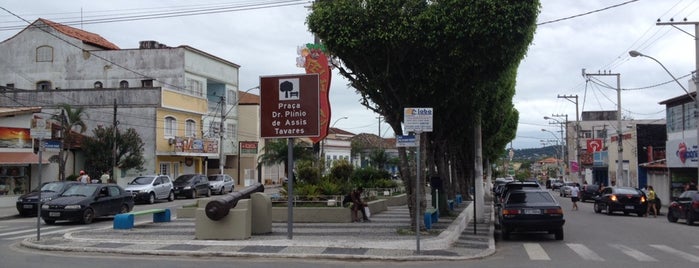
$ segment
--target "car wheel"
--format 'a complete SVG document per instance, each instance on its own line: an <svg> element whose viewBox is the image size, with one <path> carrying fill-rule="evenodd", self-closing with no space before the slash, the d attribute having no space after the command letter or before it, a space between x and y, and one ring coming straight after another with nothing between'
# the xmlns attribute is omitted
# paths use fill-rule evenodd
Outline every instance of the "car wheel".
<svg viewBox="0 0 699 268"><path fill-rule="evenodd" d="M56 221L52 219L43 219L46 224L50 225L55 224Z"/></svg>
<svg viewBox="0 0 699 268"><path fill-rule="evenodd" d="M155 202L155 195L152 191L149 195L148 204L154 204Z"/></svg>
<svg viewBox="0 0 699 268"><path fill-rule="evenodd" d="M636 213L638 217L642 217L645 216L645 212L641 211L639 211Z"/></svg>
<svg viewBox="0 0 699 268"><path fill-rule="evenodd" d="M601 213L601 209L598 203L595 203L594 206L594 212L597 213Z"/></svg>
<svg viewBox="0 0 699 268"><path fill-rule="evenodd" d="M124 214L130 212L129 206L125 204L124 203L121 207L119 214Z"/></svg>
<svg viewBox="0 0 699 268"><path fill-rule="evenodd" d="M94 212L91 208L87 208L83 213L83 215L81 221L84 224L89 224L93 221L95 216Z"/></svg>
<svg viewBox="0 0 699 268"><path fill-rule="evenodd" d="M557 229L554 234L556 240L562 240L564 239L564 235L563 228L559 228L561 229Z"/></svg>
<svg viewBox="0 0 699 268"><path fill-rule="evenodd" d="M511 234L509 230L506 227L502 226L501 229L501 235L503 240L510 240L511 236Z"/></svg>
<svg viewBox="0 0 699 268"><path fill-rule="evenodd" d="M194 189L192 189L190 196L191 199L196 199L197 195L196 190Z"/></svg>
<svg viewBox="0 0 699 268"><path fill-rule="evenodd" d="M694 223L694 214L692 210L690 210L687 212L686 219L686 224L689 225L693 225Z"/></svg>
<svg viewBox="0 0 699 268"><path fill-rule="evenodd" d="M673 222L674 223L678 221L678 218L673 215L675 214L671 211L668 211L667 216L667 218L669 222Z"/></svg>
<svg viewBox="0 0 699 268"><path fill-rule="evenodd" d="M168 202L171 202L175 200L175 196L173 191L170 191L169 195L168 196Z"/></svg>
<svg viewBox="0 0 699 268"><path fill-rule="evenodd" d="M613 212L608 204L607 206L606 204L606 212L608 215L612 215L613 213Z"/></svg>
<svg viewBox="0 0 699 268"><path fill-rule="evenodd" d="M208 188L207 187L205 195L206 197L210 197L211 195L211 190L212 189Z"/></svg>
<svg viewBox="0 0 699 268"><path fill-rule="evenodd" d="M231 186L230 191L229 189L229 193L232 193L234 190L234 186Z"/></svg>
<svg viewBox="0 0 699 268"><path fill-rule="evenodd" d="M220 190L219 194L222 195L225 193L225 188L223 185L222 188Z"/></svg>

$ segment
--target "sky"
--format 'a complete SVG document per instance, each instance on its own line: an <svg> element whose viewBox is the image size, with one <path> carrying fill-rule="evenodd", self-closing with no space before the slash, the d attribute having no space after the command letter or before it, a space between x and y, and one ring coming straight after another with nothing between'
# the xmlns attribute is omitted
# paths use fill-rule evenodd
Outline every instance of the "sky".
<svg viewBox="0 0 699 268"><path fill-rule="evenodd" d="M659 60L688 90L689 79L697 61L693 25L659 26L655 22L682 21L699 22L699 0L589 0L583 1L543 0L533 41L518 70L516 92L513 102L520 115L516 138L509 144L516 149L543 147L541 140L553 140L553 135L559 128L554 121L544 120L545 116L568 115L568 120L575 121L576 107L575 102L558 96L578 96L578 111L617 110L616 76L592 76L587 79L581 73L618 73L620 78L622 114L625 118L659 120L665 119L664 106L657 103L686 93L659 64L648 58L629 56L628 51L635 50ZM0 41L9 38L38 18L44 18L98 34L122 48L138 48L139 41L154 40L169 46L188 45L240 65L239 90L258 94L259 76L305 73L304 69L296 67L297 47L314 41L305 23L310 1L282 0L205 0L201 1L171 0L150 1L132 0L108 1L48 0L0 1ZM330 89L331 125L356 134L363 133L381 134L384 138L393 137L393 132L386 123L380 123L378 115L359 104L360 97L355 90L347 86L348 82L335 71ZM192 15L194 9L204 14ZM169 14L154 18L159 12ZM101 23L88 23L96 19ZM114 18L128 16L125 20ZM134 19L144 16L149 19Z"/></svg>

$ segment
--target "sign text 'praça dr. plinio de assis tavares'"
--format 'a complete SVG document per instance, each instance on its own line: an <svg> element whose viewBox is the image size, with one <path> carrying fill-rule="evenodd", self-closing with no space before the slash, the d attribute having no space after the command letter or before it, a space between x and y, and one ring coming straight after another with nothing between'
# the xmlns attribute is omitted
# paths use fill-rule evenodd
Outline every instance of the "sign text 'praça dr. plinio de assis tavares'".
<svg viewBox="0 0 699 268"><path fill-rule="evenodd" d="M264 76L260 78L261 114L261 137L266 138L283 138L306 137L314 137L319 135L319 78L317 74L300 74L296 75Z"/></svg>

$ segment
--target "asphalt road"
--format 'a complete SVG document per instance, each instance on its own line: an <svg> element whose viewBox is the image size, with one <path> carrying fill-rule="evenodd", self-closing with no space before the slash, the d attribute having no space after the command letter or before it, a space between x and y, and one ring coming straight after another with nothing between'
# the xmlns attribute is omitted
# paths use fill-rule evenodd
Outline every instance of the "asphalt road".
<svg viewBox="0 0 699 268"><path fill-rule="evenodd" d="M566 211L565 238L562 242L554 240L552 235L540 234L513 235L512 240L501 241L496 231L496 253L483 259L455 262L393 262L359 261L350 262L336 261L319 261L302 259L246 258L188 258L145 256L101 256L36 252L15 246L22 238L36 234L26 229L35 229L36 223L34 218L11 219L0 221L0 257L3 267L70 267L74 268L91 267L120 268L127 267L167 267L172 268L205 265L209 267L271 267L285 266L290 268L297 267L422 267L426 265L434 267L462 267L466 266L487 267L695 267L699 261L699 226L688 226L683 223L669 223L664 215L657 218L616 215L597 214L593 212L592 203L581 203L579 211L570 211L571 205L569 198L561 198L556 195ZM111 220L107 219L89 225L65 224L45 228L41 233L47 235L58 235L75 228L91 228L111 225ZM191 200L179 200L170 203L162 202L152 205L138 205L136 209L146 209L150 207L177 207L191 202Z"/></svg>

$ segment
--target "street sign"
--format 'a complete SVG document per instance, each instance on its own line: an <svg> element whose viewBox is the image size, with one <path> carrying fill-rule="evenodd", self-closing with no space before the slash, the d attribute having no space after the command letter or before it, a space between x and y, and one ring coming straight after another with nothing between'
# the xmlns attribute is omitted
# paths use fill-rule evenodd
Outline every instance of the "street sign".
<svg viewBox="0 0 699 268"><path fill-rule="evenodd" d="M269 76L260 77L261 119L261 137L266 138L283 138L306 137L315 137L320 135L319 110L320 105L319 88L319 78L318 74L299 74L295 75Z"/></svg>
<svg viewBox="0 0 699 268"><path fill-rule="evenodd" d="M418 147L416 139L417 138L413 135L396 135L396 147Z"/></svg>
<svg viewBox="0 0 699 268"><path fill-rule="evenodd" d="M433 132L433 108L404 108L404 127L407 132Z"/></svg>
<svg viewBox="0 0 699 268"><path fill-rule="evenodd" d="M35 116L31 119L30 126L30 137L34 139L47 139L51 138L51 123L46 119Z"/></svg>

